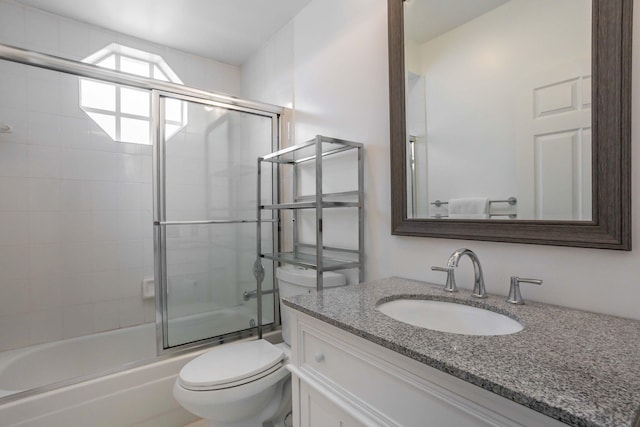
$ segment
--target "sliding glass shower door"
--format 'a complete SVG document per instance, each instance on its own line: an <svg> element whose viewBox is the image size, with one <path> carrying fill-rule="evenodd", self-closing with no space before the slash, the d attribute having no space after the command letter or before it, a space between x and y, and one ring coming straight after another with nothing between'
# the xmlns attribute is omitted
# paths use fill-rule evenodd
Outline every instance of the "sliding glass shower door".
<svg viewBox="0 0 640 427"><path fill-rule="evenodd" d="M255 331L258 321L257 301L254 297L256 285L253 270L256 253L257 157L274 149L277 143L277 115L194 98L155 93L156 118L159 124L155 150L155 215L154 219L158 302L158 343L160 351L187 344L231 340ZM263 295L262 308L262 324L274 323L274 294ZM263 289L273 289L273 273L271 268L266 271ZM273 189L271 173L263 175L263 188ZM273 243L273 228L265 227L262 238ZM263 196L263 203L272 200L273 190Z"/></svg>

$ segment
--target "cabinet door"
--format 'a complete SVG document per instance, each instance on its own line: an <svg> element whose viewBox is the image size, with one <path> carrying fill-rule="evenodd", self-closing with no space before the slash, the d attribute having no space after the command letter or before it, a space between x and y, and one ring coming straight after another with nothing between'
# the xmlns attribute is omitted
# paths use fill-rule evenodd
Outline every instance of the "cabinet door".
<svg viewBox="0 0 640 427"><path fill-rule="evenodd" d="M366 427L361 423L352 416L329 400L320 393L307 385L304 381L300 381L300 413L301 423L299 427Z"/></svg>
<svg viewBox="0 0 640 427"><path fill-rule="evenodd" d="M565 426L561 422L431 367L406 357L369 341L292 309L292 362L289 368L294 379L294 415L298 421L295 427L356 425L393 427L506 426Z"/></svg>

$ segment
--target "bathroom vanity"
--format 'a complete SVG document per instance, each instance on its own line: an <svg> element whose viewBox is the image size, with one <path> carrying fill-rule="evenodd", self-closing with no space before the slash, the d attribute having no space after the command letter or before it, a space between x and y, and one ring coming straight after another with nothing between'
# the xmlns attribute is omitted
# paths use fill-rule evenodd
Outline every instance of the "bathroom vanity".
<svg viewBox="0 0 640 427"><path fill-rule="evenodd" d="M500 295L481 300L470 298L470 292L462 290L454 295L442 293L442 286L399 278L390 278L287 299L284 303L293 309L292 342L293 406L296 426L357 426L386 425L417 426L468 425L541 426L568 425L583 426L638 426L640 409L640 322L632 320L530 302L522 306L508 305ZM485 336L454 334L413 326L390 318L376 308L379 303L399 298L439 300L481 307L503 314L524 325L523 331L507 335Z"/></svg>

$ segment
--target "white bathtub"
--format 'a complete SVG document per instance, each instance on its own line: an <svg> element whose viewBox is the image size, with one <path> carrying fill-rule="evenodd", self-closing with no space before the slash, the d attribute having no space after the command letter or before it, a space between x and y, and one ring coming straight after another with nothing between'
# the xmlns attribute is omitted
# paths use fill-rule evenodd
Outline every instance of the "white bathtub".
<svg viewBox="0 0 640 427"><path fill-rule="evenodd" d="M145 360L150 363L34 394L27 393L22 397L0 405L0 426L101 426L118 427L133 426L176 427L195 421L195 417L182 409L172 398L172 385L181 367L204 350L166 358L155 358L155 324L149 324L45 344L3 353L0 357L0 396L75 378L91 376ZM189 329L207 324L215 324L217 320L228 321L229 317L246 316L247 325L251 315L242 311L230 313L228 309L206 315L190 316L184 319L184 325ZM178 327L183 322L173 322Z"/></svg>
<svg viewBox="0 0 640 427"><path fill-rule="evenodd" d="M155 324L146 324L127 328L38 345L3 353L0 357L0 397L62 381L108 371L136 362L153 359L156 355L155 338Z"/></svg>

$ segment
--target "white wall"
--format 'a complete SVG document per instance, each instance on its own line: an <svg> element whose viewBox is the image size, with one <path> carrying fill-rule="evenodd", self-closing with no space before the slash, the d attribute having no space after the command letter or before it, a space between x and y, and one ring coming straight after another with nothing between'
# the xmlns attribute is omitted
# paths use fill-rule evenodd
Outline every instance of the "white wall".
<svg viewBox="0 0 640 427"><path fill-rule="evenodd" d="M12 134L0 134L0 351L32 344L77 336L156 320L154 302L141 298L140 281L153 275L151 146L112 142L78 107L78 79L70 76L0 60L0 122L15 126ZM10 0L0 0L0 42L78 60L113 42L161 55L187 85L237 95L240 90L240 69L235 67L22 6Z"/></svg>
<svg viewBox="0 0 640 427"><path fill-rule="evenodd" d="M523 286L523 298L588 310L640 319L637 303L640 299L640 257L637 251L628 252L440 239L397 237L390 234L390 201L388 77L386 0L314 0L293 20L293 104L296 108L295 123L299 141L320 132L366 143L366 279L370 280L394 275L443 283L443 275L429 271L430 265L443 265L452 251L462 246L475 250L482 260L488 292L507 295L510 275L529 276L545 280L543 286ZM640 46L636 42L633 53L633 116L633 144L638 145L640 136L640 56ZM458 282L461 287L470 288L472 275L469 265L461 266ZM640 40L640 1L634 4L634 40ZM633 202L634 224L640 223L640 195ZM274 43L282 42L282 53L291 46L291 40L280 41L275 38L270 41L269 49L276 50ZM640 165L640 150L633 149L633 164ZM279 74L265 77L264 82L275 82L283 77ZM633 188L640 188L640 177L634 175ZM634 240L639 241L640 229L634 226Z"/></svg>

